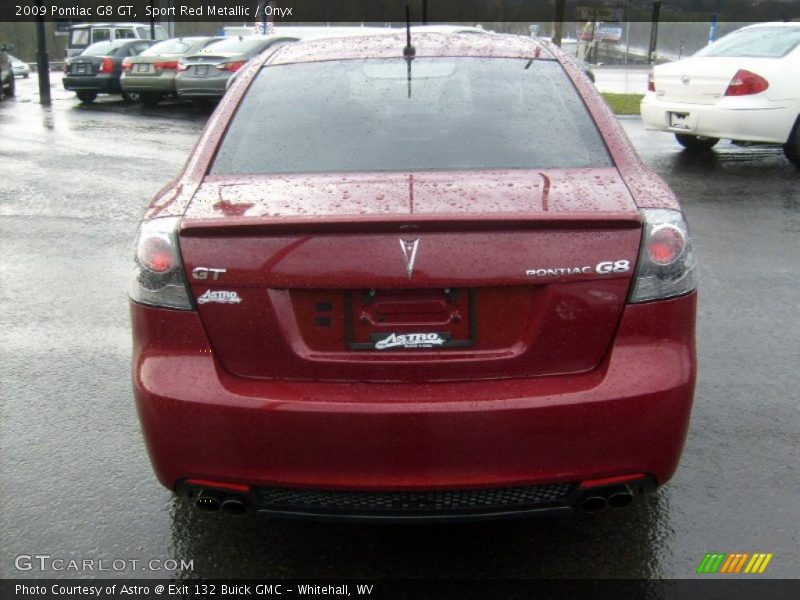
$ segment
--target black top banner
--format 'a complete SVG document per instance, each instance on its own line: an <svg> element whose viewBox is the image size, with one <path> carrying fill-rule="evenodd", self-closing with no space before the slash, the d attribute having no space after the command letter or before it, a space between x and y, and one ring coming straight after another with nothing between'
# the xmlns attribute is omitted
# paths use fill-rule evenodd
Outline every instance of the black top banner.
<svg viewBox="0 0 800 600"><path fill-rule="evenodd" d="M707 21L712 18L722 21L758 22L800 19L800 0L717 0L704 2L693 0L273 0L0 0L0 21L6 22L43 20L61 22L107 22L194 21L199 22L252 23L267 19L277 25L315 23L379 24L405 21L405 6L409 5L412 23L446 23L588 21L607 22L650 21L656 9L661 21Z"/></svg>

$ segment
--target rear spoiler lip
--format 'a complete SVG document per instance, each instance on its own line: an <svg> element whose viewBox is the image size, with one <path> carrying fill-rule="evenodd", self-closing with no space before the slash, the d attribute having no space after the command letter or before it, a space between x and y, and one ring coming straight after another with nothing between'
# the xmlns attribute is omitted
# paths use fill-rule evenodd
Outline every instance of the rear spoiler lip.
<svg viewBox="0 0 800 600"><path fill-rule="evenodd" d="M581 230L628 229L638 229L642 227L641 212L591 212L508 214L453 214L361 215L285 217L229 217L194 219L184 217L180 222L179 235L188 237L229 236L264 233L276 234L293 233L397 233L409 235L424 232L476 231L542 229L550 230L577 229Z"/></svg>

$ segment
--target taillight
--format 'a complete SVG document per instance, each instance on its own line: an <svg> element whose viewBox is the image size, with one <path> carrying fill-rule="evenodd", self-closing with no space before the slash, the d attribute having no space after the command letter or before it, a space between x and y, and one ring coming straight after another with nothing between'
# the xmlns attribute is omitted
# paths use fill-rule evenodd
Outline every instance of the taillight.
<svg viewBox="0 0 800 600"><path fill-rule="evenodd" d="M184 71L188 70L189 66L181 61L180 60L177 64L177 70L180 71Z"/></svg>
<svg viewBox="0 0 800 600"><path fill-rule="evenodd" d="M642 209L644 224L642 244L629 302L640 302L670 298L688 293L697 288L696 275L696 263L688 227L680 211L661 209Z"/></svg>
<svg viewBox="0 0 800 600"><path fill-rule="evenodd" d="M658 226L651 231L648 243L646 247L648 258L655 264L661 266L668 265L676 261L686 247L686 240L682 231L673 225L664 224Z"/></svg>
<svg viewBox="0 0 800 600"><path fill-rule="evenodd" d="M759 75L741 68L734 76L725 92L725 96L739 96L757 94L762 92L768 89L769 85L768 81Z"/></svg>
<svg viewBox="0 0 800 600"><path fill-rule="evenodd" d="M69 71L70 66L69 62L66 62L65 60L63 68L65 74L67 74Z"/></svg>
<svg viewBox="0 0 800 600"><path fill-rule="evenodd" d="M177 256L174 250L172 242L168 235L152 235L141 239L137 251L137 255L142 266L156 273L165 273L175 268L177 261Z"/></svg>
<svg viewBox="0 0 800 600"><path fill-rule="evenodd" d="M655 89L654 70L650 69L648 76L648 80L647 89L650 92L654 92L657 90Z"/></svg>
<svg viewBox="0 0 800 600"><path fill-rule="evenodd" d="M101 61L100 70L99 68L99 73L111 73L113 70L113 63L111 58L107 57L103 57Z"/></svg>
<svg viewBox="0 0 800 600"><path fill-rule="evenodd" d="M123 72L130 72L132 67L132 60L129 56L122 61L122 63L121 67Z"/></svg>
<svg viewBox="0 0 800 600"><path fill-rule="evenodd" d="M178 61L163 61L154 63L155 69L160 70L176 70L180 67Z"/></svg>
<svg viewBox="0 0 800 600"><path fill-rule="evenodd" d="M134 267L134 277L129 294L132 300L149 305L187 310L191 310L192 306L186 283L177 237L179 217L167 217L143 221L137 234Z"/></svg>
<svg viewBox="0 0 800 600"><path fill-rule="evenodd" d="M217 69L226 71L230 72L234 72L241 68L247 61L236 61L234 62L223 63L216 65Z"/></svg>

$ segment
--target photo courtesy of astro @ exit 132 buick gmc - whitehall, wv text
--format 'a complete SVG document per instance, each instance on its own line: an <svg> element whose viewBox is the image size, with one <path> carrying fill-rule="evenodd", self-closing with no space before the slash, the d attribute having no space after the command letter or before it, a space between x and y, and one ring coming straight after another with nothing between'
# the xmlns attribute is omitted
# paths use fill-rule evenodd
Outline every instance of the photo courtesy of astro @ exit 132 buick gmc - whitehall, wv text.
<svg viewBox="0 0 800 600"><path fill-rule="evenodd" d="M302 518L425 521L540 515L560 518L629 504L668 481L677 467L689 423L696 372L695 343L696 279L692 242L677 200L665 183L644 166L598 93L576 62L545 41L495 34L419 33L407 47L405 33L304 40L269 50L244 67L215 111L181 174L153 199L138 230L131 298L134 392L146 443L159 481L203 510Z"/></svg>

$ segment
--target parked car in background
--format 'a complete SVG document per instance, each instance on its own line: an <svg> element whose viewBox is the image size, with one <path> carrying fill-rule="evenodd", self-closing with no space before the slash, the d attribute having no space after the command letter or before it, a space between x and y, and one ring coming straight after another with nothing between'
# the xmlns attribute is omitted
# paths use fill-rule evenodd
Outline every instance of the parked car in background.
<svg viewBox="0 0 800 600"><path fill-rule="evenodd" d="M19 77L28 78L30 74L30 68L28 64L13 56L9 54L9 58L11 62L13 73L15 77Z"/></svg>
<svg viewBox="0 0 800 600"><path fill-rule="evenodd" d="M122 63L125 58L136 56L154 44L152 40L124 40L99 42L88 47L77 57L70 58L65 61L63 83L65 89L75 91L78 98L84 103L92 103L100 93L109 94L122 94L124 99L137 99L131 95L124 92L120 85L120 79L122 72Z"/></svg>
<svg viewBox="0 0 800 600"><path fill-rule="evenodd" d="M0 47L0 100L6 97L13 97L15 94L15 82L12 61L9 52L13 50L13 46L9 44L2 44Z"/></svg>
<svg viewBox="0 0 800 600"><path fill-rule="evenodd" d="M79 55L92 44L104 41L128 40L137 39L146 40L153 39L157 41L166 40L168 36L161 25L155 25L154 29L155 37L151 38L151 29L149 24L139 23L85 23L69 27L69 37L65 54L65 58Z"/></svg>
<svg viewBox="0 0 800 600"><path fill-rule="evenodd" d="M147 49L137 56L124 59L122 65L121 87L124 92L130 94L138 94L141 102L147 105L155 106L166 96L176 96L175 78L178 71L179 62L183 57L199 52L223 37L192 37L176 38L160 42Z"/></svg>
<svg viewBox="0 0 800 600"><path fill-rule="evenodd" d="M742 28L716 41L689 58L655 67L651 72L647 93L641 103L642 118L647 128L673 133L680 144L691 150L711 149L721 138L740 142L782 144L786 157L796 166L800 167L800 46L800 21L756 24Z"/></svg>
<svg viewBox="0 0 800 600"><path fill-rule="evenodd" d="M204 101L218 100L225 94L228 79L252 58L271 47L294 41L298 37L274 36L237 36L226 38L207 47L201 51L184 57L179 61L175 87L180 99Z"/></svg>
<svg viewBox="0 0 800 600"><path fill-rule="evenodd" d="M643 165L595 87L558 48L526 37L500 35L416 34L409 50L403 34L298 41L255 58L240 71L179 176L154 198L138 231L131 289L134 394L150 456L160 481L204 510L290 517L410 521L542 515L559 516L623 506L669 480L676 468L688 427L695 379L695 261L691 239L677 200L667 184Z"/></svg>

